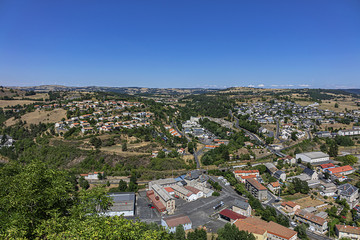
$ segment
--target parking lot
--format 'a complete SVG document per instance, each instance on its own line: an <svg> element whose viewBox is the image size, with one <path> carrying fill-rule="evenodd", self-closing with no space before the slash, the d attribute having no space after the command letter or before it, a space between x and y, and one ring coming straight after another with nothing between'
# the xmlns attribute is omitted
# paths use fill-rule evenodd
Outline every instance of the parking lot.
<svg viewBox="0 0 360 240"><path fill-rule="evenodd" d="M146 195L146 191L139 191L137 196L136 209L136 217L140 219L141 221L146 222L155 222L159 224L160 224L160 218L161 220L160 213L154 208L149 208L148 204L150 204L150 202L147 197Z"/></svg>
<svg viewBox="0 0 360 240"><path fill-rule="evenodd" d="M212 196L207 198L201 198L195 201L191 202L187 202L181 199L176 199L176 206L175 215L184 214L188 216L192 222L194 229L200 226L206 226L209 232L216 232L217 230L225 225L226 221L218 218L218 212L225 208L231 208L233 203L235 199L243 199L243 197L239 196L232 188L231 186L225 186L223 182L214 177L211 177L212 180L219 182L223 189L220 196L216 197ZM136 212L136 216L142 221L147 222L153 222L160 223L161 216L156 209L152 209L147 206L150 202L146 196L146 191L141 191L138 195ZM213 207L221 201L225 203L220 209L214 210Z"/></svg>

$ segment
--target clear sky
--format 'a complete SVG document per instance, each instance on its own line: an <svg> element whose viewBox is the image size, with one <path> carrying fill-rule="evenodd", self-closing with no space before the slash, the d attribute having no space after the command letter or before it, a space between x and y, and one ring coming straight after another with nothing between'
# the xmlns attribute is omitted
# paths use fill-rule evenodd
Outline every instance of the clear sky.
<svg viewBox="0 0 360 240"><path fill-rule="evenodd" d="M240 86L273 87L360 88L360 0L354 0L217 0L113 0L105 0L0 0L0 84L7 86L23 86L47 84L57 84L71 86L97 86L178 87L221 87Z"/></svg>

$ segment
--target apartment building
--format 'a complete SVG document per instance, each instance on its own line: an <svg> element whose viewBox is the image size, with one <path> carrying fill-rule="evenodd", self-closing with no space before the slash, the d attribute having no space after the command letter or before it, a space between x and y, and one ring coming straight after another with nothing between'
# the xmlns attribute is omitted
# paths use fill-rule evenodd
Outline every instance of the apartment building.
<svg viewBox="0 0 360 240"><path fill-rule="evenodd" d="M246 188L253 196L261 201L264 201L268 199L268 193L267 188L258 182L257 180L250 178L251 179L247 179L245 185Z"/></svg>

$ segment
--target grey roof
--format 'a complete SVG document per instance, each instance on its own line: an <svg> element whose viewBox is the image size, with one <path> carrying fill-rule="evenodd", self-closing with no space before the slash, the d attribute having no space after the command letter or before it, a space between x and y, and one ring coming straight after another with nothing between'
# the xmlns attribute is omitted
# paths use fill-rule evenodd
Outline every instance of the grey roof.
<svg viewBox="0 0 360 240"><path fill-rule="evenodd" d="M233 205L240 208L240 209L247 210L249 206L249 203L241 200L239 199L235 199Z"/></svg>
<svg viewBox="0 0 360 240"><path fill-rule="evenodd" d="M184 178L190 180L191 180L199 178L200 174L200 171L196 170L192 170L192 171L188 173L188 175Z"/></svg>
<svg viewBox="0 0 360 240"><path fill-rule="evenodd" d="M355 193L358 189L358 188L348 183L346 183L346 184L338 186L338 188L337 188L340 192L340 194L346 196L350 196Z"/></svg>
<svg viewBox="0 0 360 240"><path fill-rule="evenodd" d="M315 173L315 171L309 168L305 168L303 172L308 175L311 176Z"/></svg>
<svg viewBox="0 0 360 240"><path fill-rule="evenodd" d="M321 152L307 152L303 153L300 153L312 159L320 158L329 157L329 155L325 153Z"/></svg>
<svg viewBox="0 0 360 240"><path fill-rule="evenodd" d="M108 196L112 198L113 198L114 203L125 201L134 201L135 199L135 193L131 192L133 193L109 193Z"/></svg>
<svg viewBox="0 0 360 240"><path fill-rule="evenodd" d="M134 211L135 205L135 193L111 193L107 195L113 199L113 205L106 211L109 212L117 212L130 211Z"/></svg>
<svg viewBox="0 0 360 240"><path fill-rule="evenodd" d="M170 200L172 198L168 192L158 185L156 184L155 183L152 187L152 188L159 196L160 197L166 202Z"/></svg>
<svg viewBox="0 0 360 240"><path fill-rule="evenodd" d="M284 172L280 170L279 170L275 172L274 175L275 178L280 178L283 173L284 175Z"/></svg>

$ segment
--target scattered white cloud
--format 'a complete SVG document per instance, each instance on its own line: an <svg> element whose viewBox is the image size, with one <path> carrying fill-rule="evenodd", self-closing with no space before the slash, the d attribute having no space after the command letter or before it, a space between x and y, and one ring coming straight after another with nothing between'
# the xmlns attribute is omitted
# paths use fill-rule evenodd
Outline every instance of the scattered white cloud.
<svg viewBox="0 0 360 240"><path fill-rule="evenodd" d="M271 87L278 87L280 85L272 84Z"/></svg>
<svg viewBox="0 0 360 240"><path fill-rule="evenodd" d="M306 84L300 84L299 87L310 87L310 85Z"/></svg>
<svg viewBox="0 0 360 240"><path fill-rule="evenodd" d="M252 84L248 85L248 87L255 87L255 85L250 85Z"/></svg>
<svg viewBox="0 0 360 240"><path fill-rule="evenodd" d="M262 84L258 84L258 87L264 87L266 85Z"/></svg>

